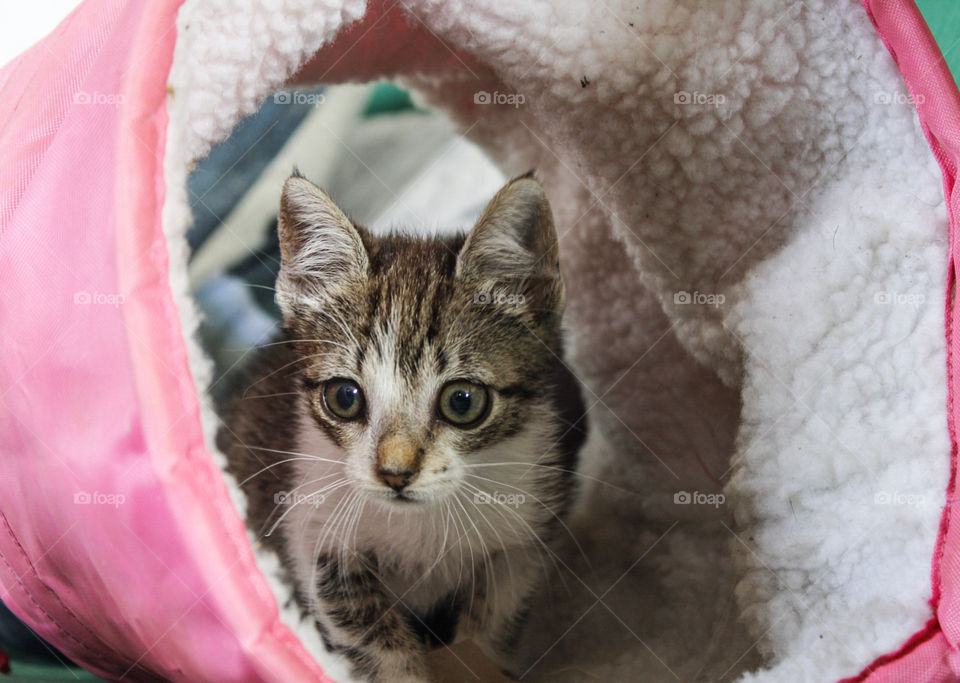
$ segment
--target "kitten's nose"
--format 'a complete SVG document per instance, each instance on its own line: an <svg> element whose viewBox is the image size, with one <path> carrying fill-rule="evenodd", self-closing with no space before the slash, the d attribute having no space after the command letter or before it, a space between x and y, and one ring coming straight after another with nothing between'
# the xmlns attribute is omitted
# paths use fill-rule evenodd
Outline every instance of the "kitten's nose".
<svg viewBox="0 0 960 683"><path fill-rule="evenodd" d="M377 477L395 491L399 492L411 483L418 474L423 456L423 449L414 444L410 439L398 434L390 434L380 440L377 447L375 468Z"/></svg>
<svg viewBox="0 0 960 683"><path fill-rule="evenodd" d="M402 491L415 477L417 473L409 471L397 472L380 469L377 472L379 478L396 492Z"/></svg>

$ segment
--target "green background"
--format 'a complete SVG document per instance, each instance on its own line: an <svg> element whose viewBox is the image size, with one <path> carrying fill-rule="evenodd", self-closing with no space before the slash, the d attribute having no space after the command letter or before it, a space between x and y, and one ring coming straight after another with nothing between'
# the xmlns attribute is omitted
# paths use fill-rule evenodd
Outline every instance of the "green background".
<svg viewBox="0 0 960 683"><path fill-rule="evenodd" d="M915 0L922 13L948 63L955 80L959 82L958 75L960 71L960 0Z"/></svg>

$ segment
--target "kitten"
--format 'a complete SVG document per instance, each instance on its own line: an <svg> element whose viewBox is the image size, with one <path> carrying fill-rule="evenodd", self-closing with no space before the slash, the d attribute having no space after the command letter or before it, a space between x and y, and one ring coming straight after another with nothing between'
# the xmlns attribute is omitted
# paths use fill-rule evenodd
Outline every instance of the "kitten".
<svg viewBox="0 0 960 683"><path fill-rule="evenodd" d="M562 518L571 502L576 453L585 436L579 387L562 362L561 319L565 297L551 210L541 187L529 174L511 181L495 196L468 235L427 239L395 234L379 238L351 222L321 189L295 173L284 185L278 222L282 261L275 294L283 315L283 333L277 342L261 349L247 389L228 413L217 440L248 499L248 525L277 551L292 580L300 607L311 615L330 650L345 654L358 676L383 683L426 679L423 653L432 646L469 636L501 667L508 670L528 600L550 558L549 542L564 528Z"/></svg>

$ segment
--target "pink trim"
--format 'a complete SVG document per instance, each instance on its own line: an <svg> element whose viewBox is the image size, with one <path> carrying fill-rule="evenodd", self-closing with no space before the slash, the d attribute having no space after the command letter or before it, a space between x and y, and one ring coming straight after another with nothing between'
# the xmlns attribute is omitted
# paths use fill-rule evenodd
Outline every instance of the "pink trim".
<svg viewBox="0 0 960 683"><path fill-rule="evenodd" d="M205 447L198 398L192 377L178 311L168 281L169 266L161 214L165 192L163 168L167 122L166 86L175 44L174 22L181 0L150 3L130 60L133 65L126 82L130 103L121 122L121 141L115 186L125 190L117 193L118 257L120 277L125 289L141 291L151 306L125 308L129 347L144 410L148 448L182 535L194 554L221 619L233 632L262 681L307 681L330 682L316 661L307 652L297 637L280 622L276 599L256 563L243 522L231 500L223 476ZM131 225L142 226L139 230L124 229Z"/></svg>
<svg viewBox="0 0 960 683"><path fill-rule="evenodd" d="M198 398L189 370L185 342L169 281L169 257L160 217L166 189L163 170L167 121L166 86L176 38L175 19L182 0L87 0L48 37L0 71L0 274L0 502L0 597L20 618L76 661L106 677L200 681L328 681L319 666L280 619L276 601L255 562L243 522L230 500L225 482L204 445Z"/></svg>
<svg viewBox="0 0 960 683"><path fill-rule="evenodd" d="M960 404L957 400L960 356L960 336L953 334L960 320L960 301L953 301L958 253L957 221L960 217L960 189L956 184L960 155L960 93L945 61L914 0L862 0L870 18L898 66L916 106L921 127L942 170L949 220L949 239L950 247L946 287L947 413L951 448L950 455L951 469L940 528L931 568L932 595L931 604L936 616L921 631L915 634L898 650L877 659L856 676L844 681L869 681L873 683L900 681L954 681L960 677L960 651L957 646L960 639L960 525L952 524L957 511L953 504L957 480L957 428L960 423Z"/></svg>

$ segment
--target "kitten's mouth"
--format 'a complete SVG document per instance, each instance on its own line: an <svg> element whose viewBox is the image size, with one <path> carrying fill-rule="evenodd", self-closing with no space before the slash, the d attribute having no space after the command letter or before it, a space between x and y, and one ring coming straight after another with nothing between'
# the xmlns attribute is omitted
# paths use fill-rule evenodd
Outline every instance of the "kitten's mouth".
<svg viewBox="0 0 960 683"><path fill-rule="evenodd" d="M411 495L406 491L396 491L385 488L377 488L372 491L375 498L387 504L413 505L423 503L423 500Z"/></svg>

